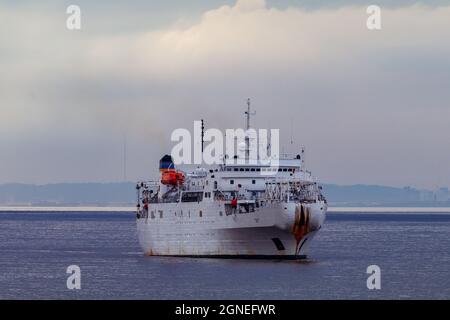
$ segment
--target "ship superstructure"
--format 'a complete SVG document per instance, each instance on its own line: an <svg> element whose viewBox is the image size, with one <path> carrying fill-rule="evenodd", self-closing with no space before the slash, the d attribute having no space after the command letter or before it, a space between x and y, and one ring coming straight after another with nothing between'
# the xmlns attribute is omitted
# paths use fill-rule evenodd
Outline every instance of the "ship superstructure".
<svg viewBox="0 0 450 320"><path fill-rule="evenodd" d="M249 162L232 161L225 159L222 164L198 167L188 173L177 169L170 155L165 155L160 161L160 179L156 181L142 181L137 184L138 201L137 208L137 228L140 243L146 255L171 256L211 257L284 258L298 259L306 257L309 244L324 222L327 208L327 203L321 192L321 187L304 165L304 151L300 150L298 154L280 156L275 167L259 159ZM247 129L250 129L250 105L248 102L247 117ZM246 137L246 149L250 143Z"/></svg>

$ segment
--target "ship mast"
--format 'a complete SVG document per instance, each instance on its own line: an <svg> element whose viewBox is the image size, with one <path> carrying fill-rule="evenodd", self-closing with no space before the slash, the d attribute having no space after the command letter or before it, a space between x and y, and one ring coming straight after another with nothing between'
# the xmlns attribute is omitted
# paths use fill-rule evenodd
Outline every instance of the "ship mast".
<svg viewBox="0 0 450 320"><path fill-rule="evenodd" d="M204 121L205 120L201 119L201 151L203 156L204 148L204 138L205 130Z"/></svg>
<svg viewBox="0 0 450 320"><path fill-rule="evenodd" d="M246 116L246 130L249 130L250 128L250 117L251 115L255 115L257 113L255 112L251 112L250 109L250 98L248 98L247 101L247 111L245 112Z"/></svg>
<svg viewBox="0 0 450 320"><path fill-rule="evenodd" d="M250 98L248 98L247 101L247 111L245 112L246 118L246 130L247 130L245 138L245 159L247 159L248 161L250 154L250 139L248 131L250 128L250 116L256 114L256 112L251 112L250 107Z"/></svg>

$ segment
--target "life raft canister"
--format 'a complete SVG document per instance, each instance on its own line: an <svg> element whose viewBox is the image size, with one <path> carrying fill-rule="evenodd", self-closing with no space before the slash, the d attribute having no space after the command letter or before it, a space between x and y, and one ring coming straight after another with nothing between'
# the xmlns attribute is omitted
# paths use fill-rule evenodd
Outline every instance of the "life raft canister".
<svg viewBox="0 0 450 320"><path fill-rule="evenodd" d="M176 172L171 171L167 172L163 172L162 175L161 179L161 183L165 185L174 185L172 186L180 185L184 183L185 177L183 173L181 172Z"/></svg>
<svg viewBox="0 0 450 320"><path fill-rule="evenodd" d="M175 186L183 184L185 180L185 175L181 172L176 170L175 165L171 156L169 155L165 155L161 158L159 167L161 174L161 183L165 185L168 185Z"/></svg>

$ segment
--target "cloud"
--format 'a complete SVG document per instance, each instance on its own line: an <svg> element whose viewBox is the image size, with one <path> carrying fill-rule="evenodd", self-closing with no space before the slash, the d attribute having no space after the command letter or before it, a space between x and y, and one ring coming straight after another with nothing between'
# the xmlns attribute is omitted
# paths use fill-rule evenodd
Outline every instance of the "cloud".
<svg viewBox="0 0 450 320"><path fill-rule="evenodd" d="M42 9L6 8L0 11L0 20L9 27L1 28L0 61L0 100L1 104L0 133L16 141L16 147L26 148L30 136L38 136L52 150L63 154L62 162L81 153L93 163L104 157L91 146L97 144L118 149L124 130L136 146L131 157L136 159L131 175L138 176L170 146L170 131L178 127L190 127L192 120L204 117L208 125L224 128L241 124L243 104L248 95L254 98L257 114L255 125L281 127L286 137L294 126L295 139L308 147L311 167L325 180L341 183L366 182L393 184L432 185L436 183L450 183L439 178L448 167L450 154L441 147L449 133L450 94L446 88L450 82L450 33L450 6L430 7L418 4L400 7L382 7L382 31L369 31L366 27L366 6L354 5L310 10L288 6L282 9L269 6L262 0L240 0L232 5L225 5L205 12L193 23L180 22L147 30L101 33L91 31L86 21L81 32L71 32L65 29L65 11L59 7ZM24 180L25 172L35 180L69 180L94 176L92 166L72 164L72 170L66 174L47 172L46 176L16 166L12 155L8 159L11 170L6 180ZM60 144L65 140L77 146L76 152ZM120 10L109 13L111 20L120 19ZM46 167L46 155L39 155L39 166ZM104 172L103 179L118 175L112 170ZM96 16L85 9L84 15L93 20ZM113 160L120 163L120 150ZM433 161L424 154L434 154ZM418 176L414 169L425 172Z"/></svg>
<svg viewBox="0 0 450 320"><path fill-rule="evenodd" d="M368 31L366 27L367 14L364 7L349 7L311 11L294 8L283 9L267 8L263 0L240 0L233 6L225 6L206 12L198 23L186 28L173 28L133 35L125 35L97 41L92 50L89 58L94 67L98 67L108 73L115 69L118 73L127 72L166 79L171 79L190 75L192 71L211 72L236 72L226 68L235 66L241 69L264 68L270 71L289 70L301 70L322 64L324 60L350 63L354 62L355 56L383 54L390 50L403 47L407 50L431 46L435 49L449 50L449 43L442 38L448 34L450 7L432 8L417 5L404 8L383 10L383 31L378 33Z"/></svg>

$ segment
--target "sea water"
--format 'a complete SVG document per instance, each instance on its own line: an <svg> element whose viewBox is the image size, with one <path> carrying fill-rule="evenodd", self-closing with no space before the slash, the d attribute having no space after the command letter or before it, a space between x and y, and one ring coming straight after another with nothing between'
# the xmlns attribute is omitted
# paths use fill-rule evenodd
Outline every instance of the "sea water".
<svg viewBox="0 0 450 320"><path fill-rule="evenodd" d="M263 299L450 299L450 213L430 211L423 209L418 212L388 212L369 212L344 210L328 213L326 223L311 244L309 257L306 261L197 259L193 258L149 257L143 254L137 240L135 217L132 212L114 212L61 210L22 211L4 209L0 213L0 299ZM381 290L369 290L367 286L367 268L370 264L380 266ZM79 265L81 289L67 289L67 268L71 265Z"/></svg>

